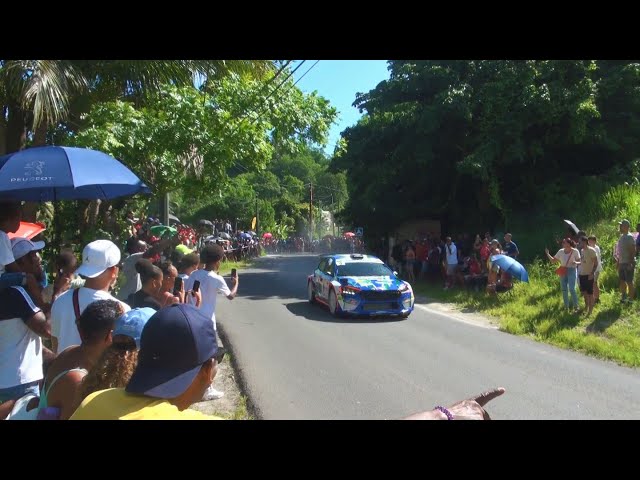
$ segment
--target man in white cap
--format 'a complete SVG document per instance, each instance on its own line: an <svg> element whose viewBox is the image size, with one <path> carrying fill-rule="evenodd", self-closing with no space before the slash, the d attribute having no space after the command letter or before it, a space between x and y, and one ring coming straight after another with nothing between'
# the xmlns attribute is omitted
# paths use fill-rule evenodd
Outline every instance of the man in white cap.
<svg viewBox="0 0 640 480"><path fill-rule="evenodd" d="M109 292L117 279L120 267L121 253L118 247L112 242L108 240L97 240L85 246L82 256L82 263L76 272L85 282L83 287L67 291L55 300L52 306L51 313L52 345L54 353L59 353L73 345L80 345L81 341L76 322L86 307L91 303L97 300L116 300ZM121 302L125 312L130 310L129 306Z"/></svg>
<svg viewBox="0 0 640 480"><path fill-rule="evenodd" d="M0 403L15 401L28 394L39 395L39 383L43 377L43 347L41 337L50 338L50 325L45 315L22 286L11 286L0 291ZM12 253L17 267L20 272L33 275L38 281L44 277L39 252L45 247L44 242L33 242L28 239L19 237L11 240Z"/></svg>

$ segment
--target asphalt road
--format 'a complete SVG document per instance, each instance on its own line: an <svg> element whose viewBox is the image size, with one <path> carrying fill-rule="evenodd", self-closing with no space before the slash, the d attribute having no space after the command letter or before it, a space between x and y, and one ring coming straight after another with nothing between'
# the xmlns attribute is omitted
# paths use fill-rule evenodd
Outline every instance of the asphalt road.
<svg viewBox="0 0 640 480"><path fill-rule="evenodd" d="M254 268L240 271L239 297L230 302L222 296L218 299L217 318L233 350L247 387L247 393L262 419L393 419L440 405L447 405L492 387L503 386L507 392L486 406L493 419L640 419L640 370L626 368L485 327L460 321L427 308L418 307L407 320L384 319L368 320L334 319L324 307L309 304L306 299L306 279L318 263L317 255L282 255L262 258Z"/></svg>

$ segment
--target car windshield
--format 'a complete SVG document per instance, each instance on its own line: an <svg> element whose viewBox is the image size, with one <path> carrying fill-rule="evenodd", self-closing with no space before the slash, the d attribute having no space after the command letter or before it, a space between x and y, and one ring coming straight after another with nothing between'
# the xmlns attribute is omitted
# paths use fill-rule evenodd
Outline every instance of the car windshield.
<svg viewBox="0 0 640 480"><path fill-rule="evenodd" d="M362 276L392 276L393 274L391 270L384 264L362 262L364 263L353 262L355 263L348 263L337 268L337 276L351 276L355 277Z"/></svg>

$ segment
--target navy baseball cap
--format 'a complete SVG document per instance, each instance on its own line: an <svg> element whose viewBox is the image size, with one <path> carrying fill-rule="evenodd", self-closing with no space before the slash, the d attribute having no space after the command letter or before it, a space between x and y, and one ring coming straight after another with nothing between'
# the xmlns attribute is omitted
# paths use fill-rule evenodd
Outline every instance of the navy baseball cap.
<svg viewBox="0 0 640 480"><path fill-rule="evenodd" d="M164 399L174 398L184 393L193 381L204 363L215 356L219 349L212 320L204 315L196 308L188 304L174 304L158 311L148 320L142 332L138 357L138 364L126 388L126 392Z"/></svg>

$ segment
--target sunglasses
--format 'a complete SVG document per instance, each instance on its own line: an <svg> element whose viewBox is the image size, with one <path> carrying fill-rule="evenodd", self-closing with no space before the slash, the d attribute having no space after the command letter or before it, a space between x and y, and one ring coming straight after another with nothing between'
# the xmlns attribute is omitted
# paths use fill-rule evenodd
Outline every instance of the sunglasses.
<svg viewBox="0 0 640 480"><path fill-rule="evenodd" d="M216 360L217 364L220 364L222 361L225 355L226 351L224 347L218 347L216 353L212 358Z"/></svg>

